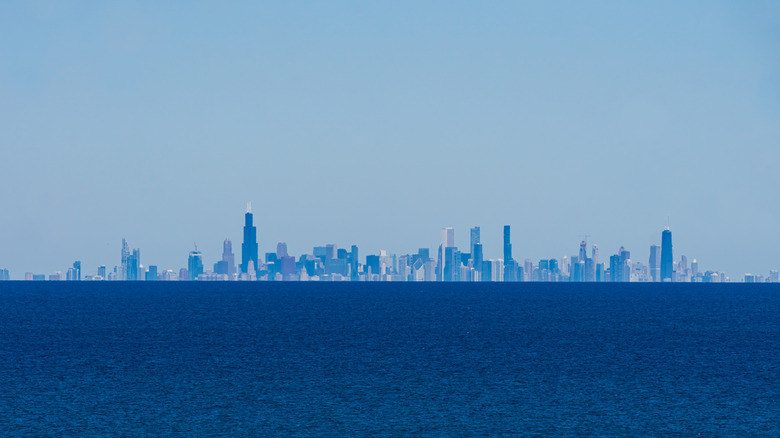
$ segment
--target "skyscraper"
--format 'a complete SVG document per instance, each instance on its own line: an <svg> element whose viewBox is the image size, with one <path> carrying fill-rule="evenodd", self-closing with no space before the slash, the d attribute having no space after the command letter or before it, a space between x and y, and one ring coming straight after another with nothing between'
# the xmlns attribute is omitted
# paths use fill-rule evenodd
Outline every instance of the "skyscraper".
<svg viewBox="0 0 780 438"><path fill-rule="evenodd" d="M503 231L503 258L505 264L512 260L512 247L510 237L510 225L505 225Z"/></svg>
<svg viewBox="0 0 780 438"><path fill-rule="evenodd" d="M280 259L284 257L288 256L287 246L286 242L279 242L277 245L277 251L276 249L277 258Z"/></svg>
<svg viewBox="0 0 780 438"><path fill-rule="evenodd" d="M673 262L672 239L672 232L667 228L662 232L661 253L660 273L662 282L671 282L673 279Z"/></svg>
<svg viewBox="0 0 780 438"><path fill-rule="evenodd" d="M649 264L650 276L652 282L660 282L660 261L661 247L657 245L651 245L650 250Z"/></svg>
<svg viewBox="0 0 780 438"><path fill-rule="evenodd" d="M145 280L148 281L156 281L158 278L158 273L157 266L155 265L150 265L148 268L147 272L145 274Z"/></svg>
<svg viewBox="0 0 780 438"><path fill-rule="evenodd" d="M450 227L446 227L442 229L442 245L444 248L451 247L455 247L454 234L454 228Z"/></svg>
<svg viewBox="0 0 780 438"><path fill-rule="evenodd" d="M483 260L484 262L483 253L483 247L482 243L478 242L473 245L472 255L473 265L476 272L480 272L481 276L482 264Z"/></svg>
<svg viewBox="0 0 780 438"><path fill-rule="evenodd" d="M126 280L130 280L132 281L139 280L140 258L140 250L136 248L137 249L133 249L132 254L127 257L126 262Z"/></svg>
<svg viewBox="0 0 780 438"><path fill-rule="evenodd" d="M129 255L129 251L127 243L123 237L122 241L121 256L121 262L119 276L119 280L127 280L127 263Z"/></svg>
<svg viewBox="0 0 780 438"><path fill-rule="evenodd" d="M438 264L439 278L440 281L445 281L445 270L448 269L452 270L452 266L447 266L449 261L446 257L446 248L450 247L454 247L454 228L450 227L446 227L442 229L442 243L439 249L439 256L438 254L439 262Z"/></svg>
<svg viewBox="0 0 780 438"><path fill-rule="evenodd" d="M356 280L359 278L359 272L358 268L359 264L359 250L356 245L352 245L351 250L349 255L350 269L350 273L351 279Z"/></svg>
<svg viewBox="0 0 780 438"><path fill-rule="evenodd" d="M625 282L629 282L631 273L630 258L630 251L625 250L624 247L621 246L618 252L619 257L620 269L620 281Z"/></svg>
<svg viewBox="0 0 780 438"><path fill-rule="evenodd" d="M80 281L81 279L81 261L76 261L73 263L74 275L74 280Z"/></svg>
<svg viewBox="0 0 780 438"><path fill-rule="evenodd" d="M188 276L189 280L197 280L199 275L203 273L203 266L202 253L197 250L197 248L189 253L188 264Z"/></svg>
<svg viewBox="0 0 780 438"><path fill-rule="evenodd" d="M232 242L230 239L226 239L223 243L223 250L222 261L224 263L226 270L224 273L231 277L236 273L235 258L232 249Z"/></svg>
<svg viewBox="0 0 780 438"><path fill-rule="evenodd" d="M585 262L587 258L587 244L585 240L580 243L580 247L578 261L580 261Z"/></svg>
<svg viewBox="0 0 780 438"><path fill-rule="evenodd" d="M476 226L470 229L470 254L472 255L472 259L474 259L475 247L476 244L481 243L480 232L480 226ZM474 264L475 268L478 265Z"/></svg>
<svg viewBox="0 0 780 438"><path fill-rule="evenodd" d="M242 256L242 262L240 267L242 273L248 273L248 266L251 262L254 273L258 271L258 248L256 232L256 228L253 224L253 216L251 212L251 204L248 204L245 216L245 225L243 231Z"/></svg>

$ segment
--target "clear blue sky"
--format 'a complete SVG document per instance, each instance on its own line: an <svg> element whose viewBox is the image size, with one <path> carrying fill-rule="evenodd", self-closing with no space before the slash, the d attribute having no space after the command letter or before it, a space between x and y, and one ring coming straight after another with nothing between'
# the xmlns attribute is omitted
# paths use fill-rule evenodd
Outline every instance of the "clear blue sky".
<svg viewBox="0 0 780 438"><path fill-rule="evenodd" d="M244 203L253 202L261 253L275 250L277 241L286 241L292 253L310 252L314 244L360 245L362 256L383 249L397 253L415 252L418 246L436 247L442 226L455 226L458 246L468 245L468 227L480 224L487 257L501 257L501 225L512 224L515 257L537 259L575 255L583 234L599 245L603 259L623 245L643 263L670 217L676 254L698 259L702 268L722 269L733 278L780 268L780 147L780 2L598 2L458 2L131 2L3 1L0 8L0 264L18 279L27 271L50 274L82 259L85 273L118 264L122 236L141 251L141 263L179 269L196 241L208 267L220 257L222 239L230 237L239 258Z"/></svg>

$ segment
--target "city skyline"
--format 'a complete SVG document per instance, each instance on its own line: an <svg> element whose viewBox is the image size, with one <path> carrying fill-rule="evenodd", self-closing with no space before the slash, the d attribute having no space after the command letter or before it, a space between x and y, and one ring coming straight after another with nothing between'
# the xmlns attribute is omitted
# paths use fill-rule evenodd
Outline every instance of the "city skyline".
<svg viewBox="0 0 780 438"><path fill-rule="evenodd" d="M254 222L263 227L258 242L264 249L286 240L290 254L308 252L315 242L358 242L364 254L401 253L417 246L438 247L442 225L456 228L456 246L467 248L469 228L481 225L485 259L502 257L502 226L512 224L513 256L559 257L587 235L610 253L623 246L645 261L661 224L673 227L678 254L702 254L701 262L730 273L767 272L780 264L779 203L773 201L780 183L780 86L779 3L681 2L658 4L497 1L483 4L465 2L319 3L103 3L90 5L67 1L0 3L0 144L1 156L0 262L16 276L31 266L48 273L70 267L76 253L87 267L115 258L117 242L125 237L147 259L178 266L196 241L204 255L219 255L225 237L238 245L242 231L233 227L236 206L254 200Z"/></svg>
<svg viewBox="0 0 780 438"><path fill-rule="evenodd" d="M267 251L259 251L258 234L249 202L244 217L240 256L241 264L235 265L236 255L232 249L232 239L222 241L222 257L213 263L213 270L196 244L189 253L185 267L180 268L141 263L139 248L130 249L126 239L122 238L119 264L111 268L110 264L100 265L90 274L82 272L82 260L75 261L67 270L44 274L26 270L23 280L83 280L143 280L190 280L297 281L321 280L334 281L496 281L507 282L526 281L605 282L716 282L734 281L755 282L778 282L778 269L772 269L766 275L756 272L747 272L731 278L723 271L700 265L697 258L683 255L675 261L671 229L667 226L661 232L660 245L651 244L647 263L631 257L631 251L622 246L606 260L600 260L598 243L588 243L588 235L580 242L577 254L546 259L527 257L518 260L514 258L510 224L502 227L502 258L485 258L480 225L469 228L467 252L458 248L455 227L441 227L441 241L437 249L420 246L417 250L398 254L383 250L360 258L358 245L350 244L350 251L333 243L313 247L312 252L290 255L286 241L281 241ZM16 279L4 268L0 265L0 280Z"/></svg>

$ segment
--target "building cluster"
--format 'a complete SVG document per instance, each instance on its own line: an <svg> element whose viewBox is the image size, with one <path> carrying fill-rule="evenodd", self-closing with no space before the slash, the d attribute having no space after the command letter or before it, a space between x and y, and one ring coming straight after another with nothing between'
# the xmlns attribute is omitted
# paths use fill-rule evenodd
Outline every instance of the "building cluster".
<svg viewBox="0 0 780 438"><path fill-rule="evenodd" d="M587 241L582 241L577 254L556 259L543 259L536 262L526 258L522 263L513 258L510 226L505 226L503 232L503 259L485 259L479 227L471 228L468 252L455 246L455 230L450 227L443 228L441 243L432 255L429 248L419 248L415 254L395 255L382 251L378 254L366 255L361 264L358 247L340 248L333 244L314 247L312 253L295 257L288 254L286 242L277 243L276 252L267 252L261 260L251 208L245 216L240 263L237 267L230 239L224 240L222 258L207 270L201 251L196 248L189 253L187 267L177 270L159 270L156 265L143 266L138 248L130 250L125 239L122 240L121 264L108 271L105 265L98 267L97 272L82 277L81 262L77 261L67 270L64 280L100 280L155 281L161 280L212 281L396 281L539 282L726 282L730 280L722 271L701 271L696 258L689 262L685 255L675 262L673 255L672 232L667 228L662 232L661 245L651 245L648 264L632 260L630 252L621 246L617 252L602 260L597 245L588 246ZM772 270L768 277L746 273L742 280L746 282L780 282L778 270ZM25 280L46 280L46 276L29 272L25 274ZM48 280L63 280L61 271L48 276ZM0 280L9 280L8 271L0 268Z"/></svg>

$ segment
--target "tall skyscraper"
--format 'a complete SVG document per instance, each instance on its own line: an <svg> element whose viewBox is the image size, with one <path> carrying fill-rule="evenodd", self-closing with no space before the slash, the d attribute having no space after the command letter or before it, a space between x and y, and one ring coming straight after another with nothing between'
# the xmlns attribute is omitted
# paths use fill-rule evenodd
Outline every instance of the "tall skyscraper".
<svg viewBox="0 0 780 438"><path fill-rule="evenodd" d="M130 254L126 240L123 237L122 241L121 256L121 262L119 276L119 280L127 280L127 264L128 258Z"/></svg>
<svg viewBox="0 0 780 438"><path fill-rule="evenodd" d="M197 280L199 275L203 273L203 266L202 253L197 250L197 248L189 253L188 264L188 280Z"/></svg>
<svg viewBox="0 0 780 438"><path fill-rule="evenodd" d="M349 259L351 268L351 272L350 273L351 279L356 280L359 278L359 272L358 268L359 264L359 251L357 245L351 245L351 251L349 255Z"/></svg>
<svg viewBox="0 0 780 438"><path fill-rule="evenodd" d="M74 275L74 280L79 281L81 280L81 261L76 261L73 263Z"/></svg>
<svg viewBox="0 0 780 438"><path fill-rule="evenodd" d="M140 260L140 250L136 248L132 252L127 258L126 263L126 280L134 281L139 280Z"/></svg>
<svg viewBox="0 0 780 438"><path fill-rule="evenodd" d="M505 264L512 260L512 247L510 237L510 226L505 224L503 231L503 256Z"/></svg>
<svg viewBox="0 0 780 438"><path fill-rule="evenodd" d="M226 268L226 274L231 277L236 273L235 259L234 254L232 250L232 242L230 239L226 239L223 243L223 248L222 261L225 262Z"/></svg>
<svg viewBox="0 0 780 438"><path fill-rule="evenodd" d="M650 276L652 282L660 282L660 263L661 247L657 245L651 245L650 250L649 264Z"/></svg>
<svg viewBox="0 0 780 438"><path fill-rule="evenodd" d="M631 270L630 261L630 251L625 250L624 247L621 246L618 252L620 265L620 271L621 277L619 281L628 282L630 281Z"/></svg>
<svg viewBox="0 0 780 438"><path fill-rule="evenodd" d="M585 262L587 258L587 244L585 240L580 243L580 247L578 261L580 261Z"/></svg>
<svg viewBox="0 0 780 438"><path fill-rule="evenodd" d="M286 242L279 242L277 245L277 251L276 249L277 258L280 259L284 257L288 256L287 246Z"/></svg>
<svg viewBox="0 0 780 438"><path fill-rule="evenodd" d="M474 259L475 247L476 244L481 243L480 232L480 226L476 226L470 229L470 254L472 255L472 259ZM478 265L474 264L475 268Z"/></svg>
<svg viewBox="0 0 780 438"><path fill-rule="evenodd" d="M472 256L474 270L481 273L482 267L482 263L484 260L483 251L483 247L482 243L478 242L473 245Z"/></svg>
<svg viewBox="0 0 780 438"><path fill-rule="evenodd" d="M240 267L242 273L248 273L248 266L251 262L254 273L258 271L258 248L256 232L256 228L253 224L253 216L251 212L251 204L248 204L245 216L245 225L243 231L242 256L242 262Z"/></svg>
<svg viewBox="0 0 780 438"><path fill-rule="evenodd" d="M667 228L662 232L661 253L660 273L662 282L671 282L673 279L673 261L672 238L672 232Z"/></svg>
<svg viewBox="0 0 780 438"><path fill-rule="evenodd" d="M444 248L451 247L455 246L454 228L450 227L446 227L442 229L442 245Z"/></svg>
<svg viewBox="0 0 780 438"><path fill-rule="evenodd" d="M450 227L446 227L442 229L442 243L439 249L439 259L438 268L440 281L446 281L445 271L451 272L452 267L448 265L451 260L447 260L446 253L446 248L454 247L454 228Z"/></svg>

